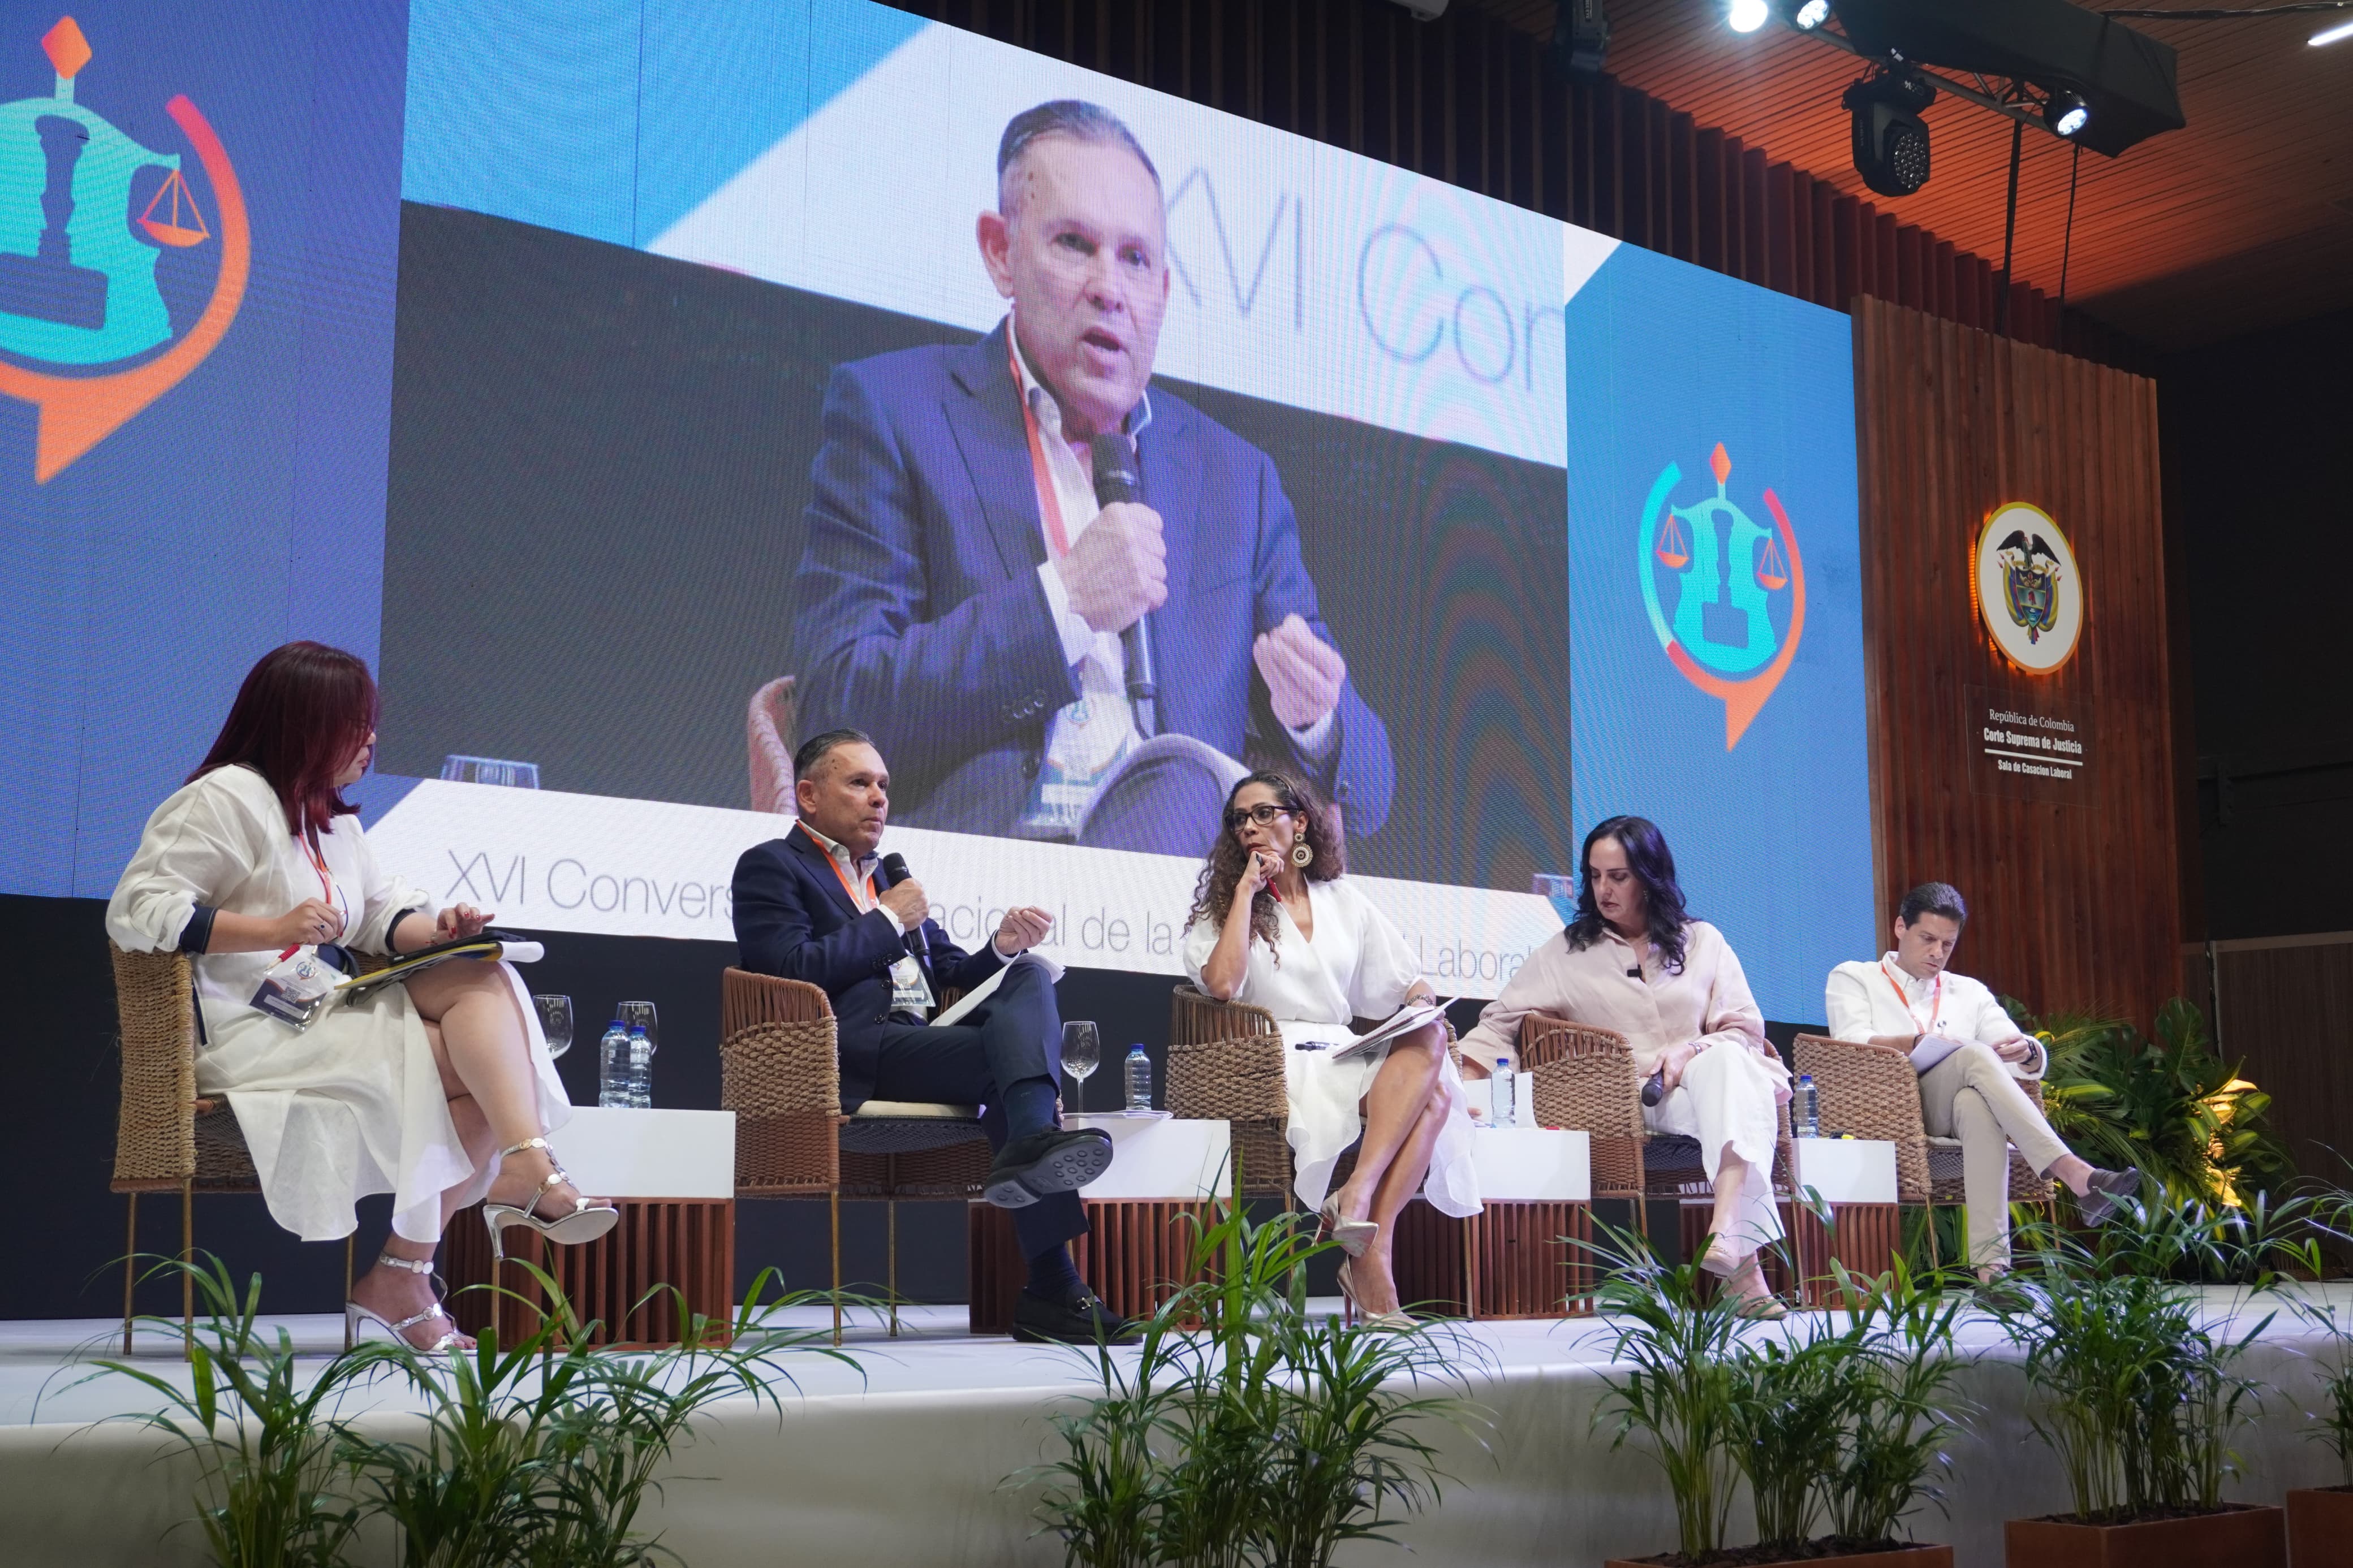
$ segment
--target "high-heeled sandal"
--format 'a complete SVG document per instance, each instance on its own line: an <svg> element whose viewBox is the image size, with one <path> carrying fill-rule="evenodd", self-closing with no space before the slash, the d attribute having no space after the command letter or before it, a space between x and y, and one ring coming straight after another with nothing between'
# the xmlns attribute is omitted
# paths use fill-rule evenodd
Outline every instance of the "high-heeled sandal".
<svg viewBox="0 0 2353 1568"><path fill-rule="evenodd" d="M1414 1330L1420 1326L1419 1320L1403 1311L1369 1312L1363 1307L1356 1291L1352 1271L1354 1258L1343 1259L1336 1272L1337 1286L1345 1305L1347 1316L1371 1329L1398 1331Z"/></svg>
<svg viewBox="0 0 2353 1568"><path fill-rule="evenodd" d="M1329 1195L1318 1212L1319 1236L1334 1240L1350 1258L1363 1256L1378 1234L1378 1223L1369 1220L1352 1220L1345 1217L1340 1214L1338 1194Z"/></svg>
<svg viewBox="0 0 2353 1568"><path fill-rule="evenodd" d="M437 1291L435 1306L396 1322L389 1321L355 1300L347 1300L345 1310L347 1337L356 1345L363 1337L362 1325L370 1324L381 1329L394 1340L422 1354L442 1354L463 1337L444 1308ZM428 1277L428 1283L436 1269L432 1259L408 1259L384 1253L376 1259L377 1266L388 1266ZM406 1330L438 1318L450 1324L429 1346L419 1347L406 1338Z"/></svg>
<svg viewBox="0 0 2353 1568"><path fill-rule="evenodd" d="M1728 1281L1741 1272L1753 1254L1745 1257L1737 1252L1725 1237L1717 1237L1712 1239L1705 1252L1698 1261L1702 1270Z"/></svg>
<svg viewBox="0 0 2353 1568"><path fill-rule="evenodd" d="M618 1221L617 1209L607 1202L576 1196L572 1211L554 1220L540 1218L534 1211L554 1188L572 1184L569 1174L554 1161L552 1149L543 1137L534 1137L499 1151L501 1163L507 1157L533 1148L549 1152L551 1173L542 1180L529 1203L520 1208L509 1204L485 1202L482 1211L484 1222L489 1230L494 1262L503 1260L502 1231L513 1226L528 1228L560 1245L575 1245L595 1240L610 1231Z"/></svg>

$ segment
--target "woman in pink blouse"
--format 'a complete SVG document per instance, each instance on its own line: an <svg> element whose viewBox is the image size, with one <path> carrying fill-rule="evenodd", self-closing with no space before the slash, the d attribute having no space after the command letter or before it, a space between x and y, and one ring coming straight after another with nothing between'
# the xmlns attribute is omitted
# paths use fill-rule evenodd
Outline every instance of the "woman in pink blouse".
<svg viewBox="0 0 2353 1568"><path fill-rule="evenodd" d="M1617 816L1598 825L1585 839L1577 920L1535 950L1461 1043L1464 1058L1484 1064L1514 1056L1521 1018L1533 1010L1623 1034L1630 1043L1640 1076L1660 1075L1664 1094L1642 1114L1651 1131L1694 1137L1715 1193L1711 1242L1701 1265L1724 1279L1754 1316L1780 1317L1786 1310L1765 1284L1756 1253L1783 1235L1771 1191L1771 1168L1780 1124L1778 1106L1789 1099L1789 1075L1765 1037L1763 1020L1736 957L1715 927L1688 916L1670 851L1657 826L1640 817Z"/></svg>

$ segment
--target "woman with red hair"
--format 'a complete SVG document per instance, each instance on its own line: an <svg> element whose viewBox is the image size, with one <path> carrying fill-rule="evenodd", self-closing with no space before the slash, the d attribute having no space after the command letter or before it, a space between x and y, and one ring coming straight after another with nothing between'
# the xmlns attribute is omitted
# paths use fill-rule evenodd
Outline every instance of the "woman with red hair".
<svg viewBox="0 0 2353 1568"><path fill-rule="evenodd" d="M521 982L505 963L444 962L295 1027L254 1005L270 971L309 954L348 972L350 952L399 953L480 933L490 917L464 903L435 912L429 898L378 868L343 791L365 773L375 745L376 687L356 656L301 640L268 653L247 676L212 751L185 784L155 810L108 907L108 934L123 950L191 953L200 1007L197 1089L227 1098L251 1152L272 1218L307 1241L342 1238L356 1228L355 1200L378 1191L394 1194L392 1231L374 1268L355 1283L346 1315L429 1351L466 1346L432 1289L432 1261L448 1216L481 1199L495 1248L502 1227L521 1226L566 1243L594 1239L617 1221L612 1206L584 1198L554 1163L543 1134L568 1119L569 1103Z"/></svg>

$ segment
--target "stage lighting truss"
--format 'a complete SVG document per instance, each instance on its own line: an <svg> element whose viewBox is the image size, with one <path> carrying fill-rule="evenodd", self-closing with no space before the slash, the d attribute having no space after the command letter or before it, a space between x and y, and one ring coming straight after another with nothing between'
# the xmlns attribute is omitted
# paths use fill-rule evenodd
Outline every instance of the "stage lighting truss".
<svg viewBox="0 0 2353 1568"><path fill-rule="evenodd" d="M1897 49L1876 55L1861 48L1837 26L1836 0L1754 0L1763 14L1756 25L1776 18L1799 34L1851 54L1875 68L1848 89L1843 101L1853 116L1855 166L1872 190L1886 195L1911 195L1927 181L1927 128L1917 115L1938 94L1947 94L2072 142L2089 123L2090 111L2082 96L2067 89L2044 89L2026 80L1939 70L1905 58ZM1748 31L1742 0L1735 0L1726 17L1736 31ZM1889 93L1876 85L1887 81L1920 83L1925 89ZM1903 107L1912 97L1919 100L1915 108Z"/></svg>

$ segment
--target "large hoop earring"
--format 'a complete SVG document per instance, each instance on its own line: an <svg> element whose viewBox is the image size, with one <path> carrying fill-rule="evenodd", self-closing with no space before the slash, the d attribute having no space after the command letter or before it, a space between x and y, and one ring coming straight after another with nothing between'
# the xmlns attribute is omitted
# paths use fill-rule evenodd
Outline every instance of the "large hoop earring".
<svg viewBox="0 0 2353 1568"><path fill-rule="evenodd" d="M1290 857L1293 865L1303 869L1313 863L1314 853L1311 846L1303 839L1294 846Z"/></svg>

